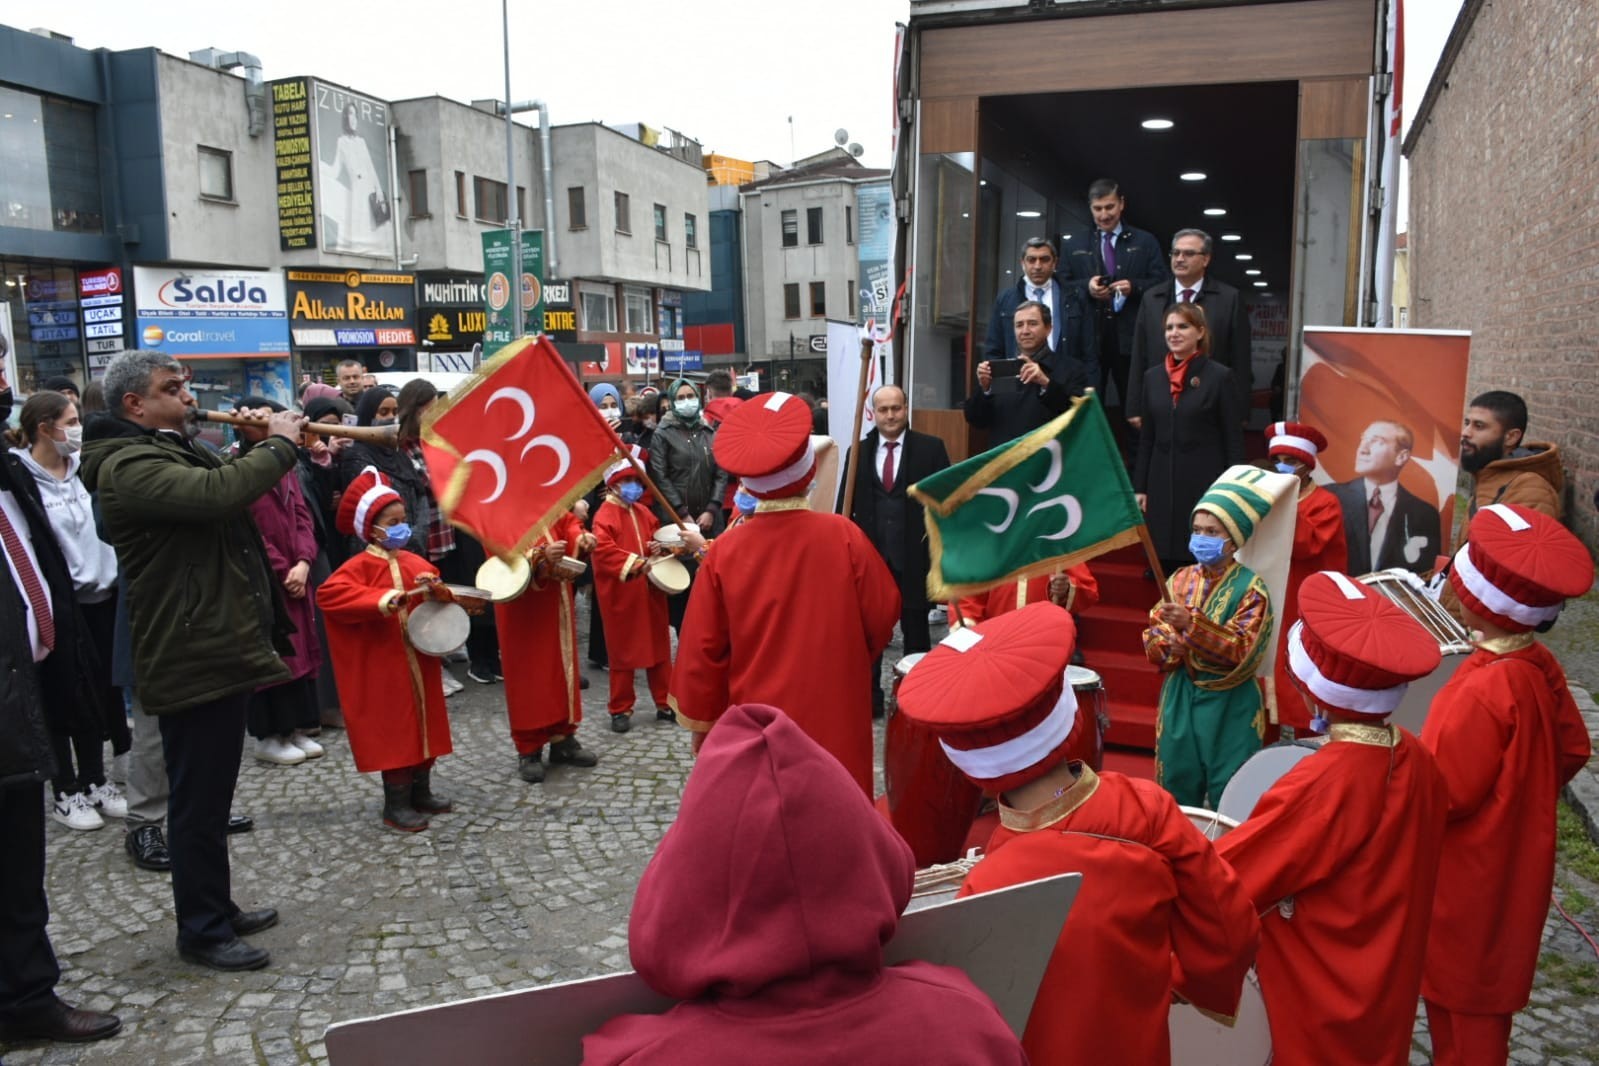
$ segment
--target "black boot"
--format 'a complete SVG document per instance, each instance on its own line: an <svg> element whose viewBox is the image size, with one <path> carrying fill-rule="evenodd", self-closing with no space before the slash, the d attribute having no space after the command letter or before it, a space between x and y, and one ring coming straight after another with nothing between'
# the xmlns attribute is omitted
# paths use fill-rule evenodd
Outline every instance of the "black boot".
<svg viewBox="0 0 1599 1066"><path fill-rule="evenodd" d="M550 765L563 764L586 768L597 766L598 758L594 753L582 748L574 734L554 742L550 746Z"/></svg>
<svg viewBox="0 0 1599 1066"><path fill-rule="evenodd" d="M529 783L540 783L544 781L546 774L546 769L542 759L542 747L531 754L519 755L518 766L518 775L522 781Z"/></svg>
<svg viewBox="0 0 1599 1066"><path fill-rule="evenodd" d="M392 783L386 777L383 784L385 801L382 816L383 824L387 827L404 832L417 832L427 829L429 824L427 817L411 807L411 783L407 781L403 783Z"/></svg>
<svg viewBox="0 0 1599 1066"><path fill-rule="evenodd" d="M452 803L448 798L434 794L431 790L431 767L416 771L411 787L411 806L417 811L426 814L449 813L452 809Z"/></svg>

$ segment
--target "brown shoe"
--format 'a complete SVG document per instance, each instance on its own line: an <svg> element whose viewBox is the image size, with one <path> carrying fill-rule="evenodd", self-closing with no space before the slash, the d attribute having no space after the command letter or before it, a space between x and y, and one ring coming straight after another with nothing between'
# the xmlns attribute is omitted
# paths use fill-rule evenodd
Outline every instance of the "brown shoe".
<svg viewBox="0 0 1599 1066"><path fill-rule="evenodd" d="M108 1038L120 1031L121 1021L116 1015L75 1008L57 999L50 1008L28 1018L0 1022L0 1039L8 1042L41 1041L84 1043Z"/></svg>

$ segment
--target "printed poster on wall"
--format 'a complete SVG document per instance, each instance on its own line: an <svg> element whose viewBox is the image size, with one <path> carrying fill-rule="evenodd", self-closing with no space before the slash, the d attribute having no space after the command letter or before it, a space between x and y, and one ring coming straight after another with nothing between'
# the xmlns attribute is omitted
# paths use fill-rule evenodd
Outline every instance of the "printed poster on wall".
<svg viewBox="0 0 1599 1066"><path fill-rule="evenodd" d="M395 246L391 225L393 202L390 186L389 151L390 114L386 103L323 82L311 82L313 120L319 175L316 205L320 210L323 249L329 252L392 258Z"/></svg>
<svg viewBox="0 0 1599 1066"><path fill-rule="evenodd" d="M1349 552L1349 572L1358 575L1394 567L1427 575L1449 548L1447 534L1453 523L1460 452L1459 444L1469 365L1470 332L1305 327L1299 419L1322 430L1330 444L1319 458L1315 478L1340 500Z"/></svg>

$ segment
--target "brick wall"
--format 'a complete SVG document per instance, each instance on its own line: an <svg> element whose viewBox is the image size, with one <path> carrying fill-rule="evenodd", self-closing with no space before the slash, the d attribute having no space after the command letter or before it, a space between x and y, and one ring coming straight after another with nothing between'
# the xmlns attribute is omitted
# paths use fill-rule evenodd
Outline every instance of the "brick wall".
<svg viewBox="0 0 1599 1066"><path fill-rule="evenodd" d="M1529 438L1559 444L1569 481L1567 520L1592 550L1599 550L1599 520L1592 501L1599 484L1599 91L1599 29L1590 0L1515 0L1484 3L1410 156L1410 215L1411 325L1417 328L1464 328L1473 331L1468 396L1496 387L1516 391L1529 403Z"/></svg>

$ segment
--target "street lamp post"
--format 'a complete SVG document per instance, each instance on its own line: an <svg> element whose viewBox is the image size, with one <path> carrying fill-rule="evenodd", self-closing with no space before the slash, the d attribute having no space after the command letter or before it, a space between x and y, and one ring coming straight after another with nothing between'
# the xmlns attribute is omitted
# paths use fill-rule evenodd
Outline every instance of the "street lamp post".
<svg viewBox="0 0 1599 1066"><path fill-rule="evenodd" d="M504 44L505 111L507 166L506 205L507 224L511 239L511 274L512 340L523 337L522 280L523 269L520 231L521 221L518 216L516 192L514 155L514 127L511 91L511 70L509 45L508 0L502 0L502 28Z"/></svg>
<svg viewBox="0 0 1599 1066"><path fill-rule="evenodd" d="M795 390L797 381L796 358L796 337L791 330L789 338L789 388Z"/></svg>

